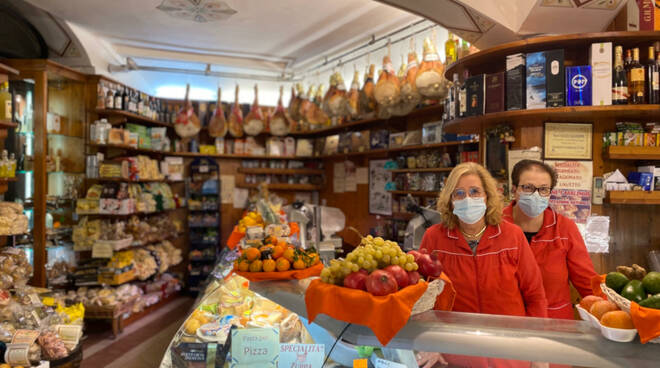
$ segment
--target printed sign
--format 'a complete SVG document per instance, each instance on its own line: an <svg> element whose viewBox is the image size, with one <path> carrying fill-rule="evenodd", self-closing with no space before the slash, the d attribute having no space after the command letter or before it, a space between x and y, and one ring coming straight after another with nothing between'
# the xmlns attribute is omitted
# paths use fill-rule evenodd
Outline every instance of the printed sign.
<svg viewBox="0 0 660 368"><path fill-rule="evenodd" d="M18 366L30 366L30 362L28 358L29 354L29 348L30 344L24 343L12 343L7 345L7 349L4 356L5 362L11 365Z"/></svg>
<svg viewBox="0 0 660 368"><path fill-rule="evenodd" d="M18 329L14 334L12 338L12 344L28 344L28 346L35 342L41 332L34 330Z"/></svg>
<svg viewBox="0 0 660 368"><path fill-rule="evenodd" d="M372 355L371 360L371 361L375 368L405 368L407 367L403 364L390 361L380 358L375 355Z"/></svg>
<svg viewBox="0 0 660 368"><path fill-rule="evenodd" d="M93 245L92 250L92 258L111 258L113 254L113 248L111 244L103 242L97 242Z"/></svg>
<svg viewBox="0 0 660 368"><path fill-rule="evenodd" d="M554 168L557 173L558 179L557 185L553 190L550 199L550 206L559 213L569 218L579 224L586 224L587 218L590 214L591 208L591 195L593 172L593 163L590 161L544 161L549 165Z"/></svg>
<svg viewBox="0 0 660 368"><path fill-rule="evenodd" d="M278 367L281 368L321 368L325 357L325 346L322 344L280 344L279 360Z"/></svg>
<svg viewBox="0 0 660 368"><path fill-rule="evenodd" d="M231 356L232 354L231 368L241 368L256 367L273 368L277 367L277 362L279 350L279 328L248 328L250 329L233 330L232 335Z"/></svg>

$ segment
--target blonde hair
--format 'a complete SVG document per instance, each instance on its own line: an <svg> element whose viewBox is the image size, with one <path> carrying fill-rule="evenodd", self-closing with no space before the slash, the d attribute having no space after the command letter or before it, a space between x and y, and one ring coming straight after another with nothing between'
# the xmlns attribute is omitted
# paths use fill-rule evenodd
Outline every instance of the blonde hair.
<svg viewBox="0 0 660 368"><path fill-rule="evenodd" d="M498 192L496 181L484 167L476 163L470 162L457 165L452 171L447 179L443 190L440 192L437 205L437 209L441 214L443 226L453 230L458 224L458 220L457 216L453 214L452 195L459 181L463 176L472 174L477 175L480 179L487 197L486 202L487 209L485 216L486 225L496 225L501 222L503 206L502 195Z"/></svg>

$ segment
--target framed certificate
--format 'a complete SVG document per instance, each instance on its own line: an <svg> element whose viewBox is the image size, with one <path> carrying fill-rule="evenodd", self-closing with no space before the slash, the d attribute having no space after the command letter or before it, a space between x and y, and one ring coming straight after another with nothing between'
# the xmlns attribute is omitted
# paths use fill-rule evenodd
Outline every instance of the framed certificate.
<svg viewBox="0 0 660 368"><path fill-rule="evenodd" d="M592 147L593 125L589 123L560 123L546 122L544 128L544 159L561 159L584 160L592 160Z"/></svg>

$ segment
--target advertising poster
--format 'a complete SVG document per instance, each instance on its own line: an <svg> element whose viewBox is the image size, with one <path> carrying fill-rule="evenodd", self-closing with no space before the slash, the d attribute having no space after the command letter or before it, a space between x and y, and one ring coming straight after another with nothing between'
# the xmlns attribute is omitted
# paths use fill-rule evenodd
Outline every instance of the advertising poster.
<svg viewBox="0 0 660 368"><path fill-rule="evenodd" d="M385 188L386 183L392 180L391 176L392 176L391 172L385 169L384 166L387 160L371 160L369 163L369 213L383 215L392 215L392 194L388 192Z"/></svg>
<svg viewBox="0 0 660 368"><path fill-rule="evenodd" d="M592 161L544 161L549 165L554 168L558 176L558 182L551 195L550 200L550 206L559 213L569 218L579 224L586 224L587 218L590 214L591 210L591 194L592 188L593 166Z"/></svg>

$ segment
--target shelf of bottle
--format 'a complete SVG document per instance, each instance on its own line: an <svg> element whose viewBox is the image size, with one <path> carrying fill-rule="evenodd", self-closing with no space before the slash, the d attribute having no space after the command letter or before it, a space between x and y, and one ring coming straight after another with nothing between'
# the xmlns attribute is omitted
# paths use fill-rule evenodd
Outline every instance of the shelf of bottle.
<svg viewBox="0 0 660 368"><path fill-rule="evenodd" d="M409 194L413 196L417 196L434 197L438 196L438 192L417 191L399 190L393 190L388 192L394 195L407 195Z"/></svg>
<svg viewBox="0 0 660 368"><path fill-rule="evenodd" d="M606 193L605 202L611 204L638 205L660 205L660 191L650 191L652 192L644 191L607 191Z"/></svg>
<svg viewBox="0 0 660 368"><path fill-rule="evenodd" d="M660 160L660 146L652 147L628 146L608 146L606 150L607 158L611 159L624 160Z"/></svg>
<svg viewBox="0 0 660 368"><path fill-rule="evenodd" d="M172 124L156 120L137 114L122 110L110 109L96 109L96 114L103 116L116 116L125 117L127 120L137 122L151 126L160 127L173 127ZM109 121L109 123L113 125L117 125L127 123L124 121Z"/></svg>
<svg viewBox="0 0 660 368"><path fill-rule="evenodd" d="M578 48L584 53L590 44L601 42L611 42L617 45L623 45L627 47L636 46L647 46L657 41L660 37L660 31L633 31L629 32L611 32L583 33L563 35L535 37L503 44L466 56L451 64L446 69L445 74L446 80L452 80L454 74L462 75L466 69L473 75L480 74L474 72L474 68L492 67L498 69L487 72L504 71L505 58L509 55L556 49L565 49Z"/></svg>
<svg viewBox="0 0 660 368"><path fill-rule="evenodd" d="M133 180L125 178L117 177L113 177L111 178L86 178L87 181L92 182L114 182L137 183L171 183L172 181L165 179L145 179ZM174 181L175 183L179 181Z"/></svg>
<svg viewBox="0 0 660 368"><path fill-rule="evenodd" d="M455 141L425 144L404 146L392 148L372 149L367 151L361 152L337 153L336 154L322 155L316 158L324 159L329 158L338 158L354 156L373 156L391 153L400 152L422 150L432 149L453 146L473 144L477 144L479 140L469 140L467 141Z"/></svg>
<svg viewBox="0 0 660 368"><path fill-rule="evenodd" d="M451 171L454 167L446 167L442 168L419 168L399 169L395 169L387 170L393 173L407 173L416 172L427 173L432 172L430 173L437 172L447 172Z"/></svg>
<svg viewBox="0 0 660 368"><path fill-rule="evenodd" d="M11 121L12 120L0 119L0 129L9 129L18 127L18 124Z"/></svg>
<svg viewBox="0 0 660 368"><path fill-rule="evenodd" d="M318 191L322 189L322 186L318 185L308 184L295 184L279 183L277 184L267 184L267 188L270 190L295 191ZM258 188L261 184L238 183L235 187L244 188Z"/></svg>
<svg viewBox="0 0 660 368"><path fill-rule="evenodd" d="M504 123L515 126L524 126L530 124L530 121L535 124L534 120L577 122L596 122L602 118L617 119L660 119L660 105L643 104L641 105L620 105L598 106L571 106L537 109L531 109L504 111L451 120L445 123L444 130L449 133L478 134L482 128L489 128Z"/></svg>
<svg viewBox="0 0 660 368"><path fill-rule="evenodd" d="M289 169L283 168L249 168L239 167L238 170L239 173L248 174L263 174L286 175L323 175L325 171L322 169L298 168Z"/></svg>

